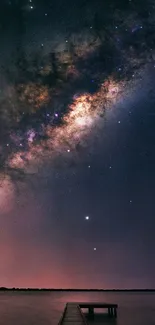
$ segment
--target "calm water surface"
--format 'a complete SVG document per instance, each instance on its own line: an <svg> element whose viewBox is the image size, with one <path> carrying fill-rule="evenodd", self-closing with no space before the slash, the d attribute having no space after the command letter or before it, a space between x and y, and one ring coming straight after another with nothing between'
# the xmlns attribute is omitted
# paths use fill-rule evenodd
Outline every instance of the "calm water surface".
<svg viewBox="0 0 155 325"><path fill-rule="evenodd" d="M117 320L109 320L102 316L98 313L93 323L95 325L99 324L108 325L112 324L123 325L155 325L155 293L108 293L78 292L66 293L42 292L38 293L32 292L33 293L11 292L0 292L0 325L56 325L61 317L65 304L69 301L82 301L80 302L89 301L114 302L118 304L118 315Z"/></svg>

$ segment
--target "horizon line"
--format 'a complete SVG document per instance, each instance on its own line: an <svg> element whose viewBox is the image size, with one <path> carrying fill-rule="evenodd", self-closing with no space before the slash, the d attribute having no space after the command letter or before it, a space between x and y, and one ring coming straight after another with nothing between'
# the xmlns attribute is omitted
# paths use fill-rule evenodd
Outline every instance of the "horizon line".
<svg viewBox="0 0 155 325"><path fill-rule="evenodd" d="M72 288L49 288L27 287L6 287L2 286L1 288L0 286L0 290L40 290L57 291L155 291L155 288L124 288L126 289L120 288L111 288L113 289L105 288Z"/></svg>

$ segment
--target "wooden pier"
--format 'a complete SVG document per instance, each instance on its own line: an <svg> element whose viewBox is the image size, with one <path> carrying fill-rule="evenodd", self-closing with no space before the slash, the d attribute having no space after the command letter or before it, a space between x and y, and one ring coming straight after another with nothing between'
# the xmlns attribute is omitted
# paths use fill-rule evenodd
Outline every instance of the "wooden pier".
<svg viewBox="0 0 155 325"><path fill-rule="evenodd" d="M83 302L77 302L73 303L67 303L64 310L61 318L58 324L59 325L73 325L71 324L78 325L86 325L88 324L86 319L81 309L88 309L88 314L89 318L93 319L95 314L94 311L94 309L98 308L103 309L107 309L109 317L117 317L117 304L104 303L88 302L89 303Z"/></svg>

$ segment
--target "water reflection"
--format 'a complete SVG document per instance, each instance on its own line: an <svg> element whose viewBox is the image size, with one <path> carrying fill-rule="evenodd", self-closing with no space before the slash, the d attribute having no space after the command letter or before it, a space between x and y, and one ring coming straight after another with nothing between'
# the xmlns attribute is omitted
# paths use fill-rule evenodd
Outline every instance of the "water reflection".
<svg viewBox="0 0 155 325"><path fill-rule="evenodd" d="M113 324L116 325L151 325L155 324L155 294L150 294L146 293L142 294L136 293L114 293L80 292L29 292L25 293L19 292L0 292L0 325L57 325L67 301L68 302L101 302L118 303L118 315L117 319L110 319L100 310L95 310L95 316L94 321L88 320L89 324L94 325L100 324L107 325Z"/></svg>

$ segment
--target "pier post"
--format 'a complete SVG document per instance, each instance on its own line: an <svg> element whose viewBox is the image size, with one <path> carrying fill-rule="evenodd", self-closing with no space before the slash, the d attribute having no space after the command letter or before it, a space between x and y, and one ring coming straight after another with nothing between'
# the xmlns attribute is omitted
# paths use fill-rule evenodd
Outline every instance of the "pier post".
<svg viewBox="0 0 155 325"><path fill-rule="evenodd" d="M109 317L111 317L115 316L115 308L111 307L108 308L108 313Z"/></svg>
<svg viewBox="0 0 155 325"><path fill-rule="evenodd" d="M114 308L114 313L115 319L117 316L117 310L118 309Z"/></svg>
<svg viewBox="0 0 155 325"><path fill-rule="evenodd" d="M93 307L89 307L88 310L89 317L92 319L94 318L94 308Z"/></svg>
<svg viewBox="0 0 155 325"><path fill-rule="evenodd" d="M112 308L110 306L108 309L108 314L110 318L112 315Z"/></svg>

